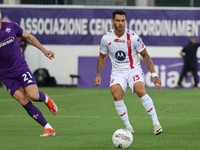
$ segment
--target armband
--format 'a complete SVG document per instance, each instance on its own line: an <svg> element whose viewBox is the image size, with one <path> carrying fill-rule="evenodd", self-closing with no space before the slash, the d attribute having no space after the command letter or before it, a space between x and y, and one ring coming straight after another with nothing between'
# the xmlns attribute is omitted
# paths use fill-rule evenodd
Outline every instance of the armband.
<svg viewBox="0 0 200 150"><path fill-rule="evenodd" d="M100 76L102 74L98 74L95 76Z"/></svg>

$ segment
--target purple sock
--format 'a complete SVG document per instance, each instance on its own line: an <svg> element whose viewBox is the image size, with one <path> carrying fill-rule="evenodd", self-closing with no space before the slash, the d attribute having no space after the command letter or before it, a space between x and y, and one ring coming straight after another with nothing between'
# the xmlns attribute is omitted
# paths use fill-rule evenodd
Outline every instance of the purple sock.
<svg viewBox="0 0 200 150"><path fill-rule="evenodd" d="M26 110L29 115L40 124L44 127L48 122L46 120L43 116L40 110L36 107L30 102L28 103L24 106L23 106Z"/></svg>
<svg viewBox="0 0 200 150"><path fill-rule="evenodd" d="M39 91L39 97L38 101L33 101L36 102L44 102L46 97L45 98L45 94L41 91Z"/></svg>

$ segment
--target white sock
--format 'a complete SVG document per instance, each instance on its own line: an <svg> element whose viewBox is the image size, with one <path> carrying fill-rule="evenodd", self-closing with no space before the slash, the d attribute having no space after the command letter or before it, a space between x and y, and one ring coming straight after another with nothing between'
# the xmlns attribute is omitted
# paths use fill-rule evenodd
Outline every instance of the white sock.
<svg viewBox="0 0 200 150"><path fill-rule="evenodd" d="M125 105L123 100L119 100L121 101L114 101L114 104L117 112L123 122L127 129L128 128L132 128L132 126L131 126L129 121L127 107Z"/></svg>
<svg viewBox="0 0 200 150"><path fill-rule="evenodd" d="M158 120L157 114L152 100L148 94L144 95L144 96L140 98L143 105L143 106L148 113L151 117L153 122L153 125L156 125L154 124L159 125L160 125L159 121Z"/></svg>
<svg viewBox="0 0 200 150"><path fill-rule="evenodd" d="M45 94L45 101L43 102L47 103L48 102L48 98Z"/></svg>
<svg viewBox="0 0 200 150"><path fill-rule="evenodd" d="M51 128L49 129L53 129L51 125L48 123L43 127L46 129Z"/></svg>

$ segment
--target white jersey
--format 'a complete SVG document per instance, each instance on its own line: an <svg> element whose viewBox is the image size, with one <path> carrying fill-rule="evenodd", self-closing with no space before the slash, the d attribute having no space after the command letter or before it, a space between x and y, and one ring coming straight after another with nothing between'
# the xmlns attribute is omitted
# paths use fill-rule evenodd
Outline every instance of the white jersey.
<svg viewBox="0 0 200 150"><path fill-rule="evenodd" d="M145 46L140 37L135 33L127 29L126 29L124 34L120 37L116 36L113 29L103 36L101 40L100 51L103 54L107 54L108 51L112 64L112 71L121 71L134 68L140 66L140 62L138 59L138 53L142 52L145 48Z"/></svg>

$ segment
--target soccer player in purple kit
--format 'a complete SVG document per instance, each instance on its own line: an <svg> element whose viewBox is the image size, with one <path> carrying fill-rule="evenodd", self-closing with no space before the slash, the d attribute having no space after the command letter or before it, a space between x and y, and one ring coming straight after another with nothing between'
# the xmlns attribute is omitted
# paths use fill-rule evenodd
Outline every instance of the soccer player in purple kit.
<svg viewBox="0 0 200 150"><path fill-rule="evenodd" d="M18 38L20 36L25 39L31 44L40 50L47 57L51 60L55 55L52 51L46 50L34 36L30 34L23 30L20 26L13 22L2 22L2 15L0 9L0 68L2 76L3 83L4 83L8 91L12 96L15 99L21 104L30 116L45 128L44 134L40 135L41 137L47 136L55 136L55 130L46 120L43 116L40 110L32 104L31 100L35 102L44 102L49 109L53 114L57 114L57 106L54 102L48 95L43 93L42 91L38 91L38 88L35 80L24 58L20 48L20 44Z"/></svg>

